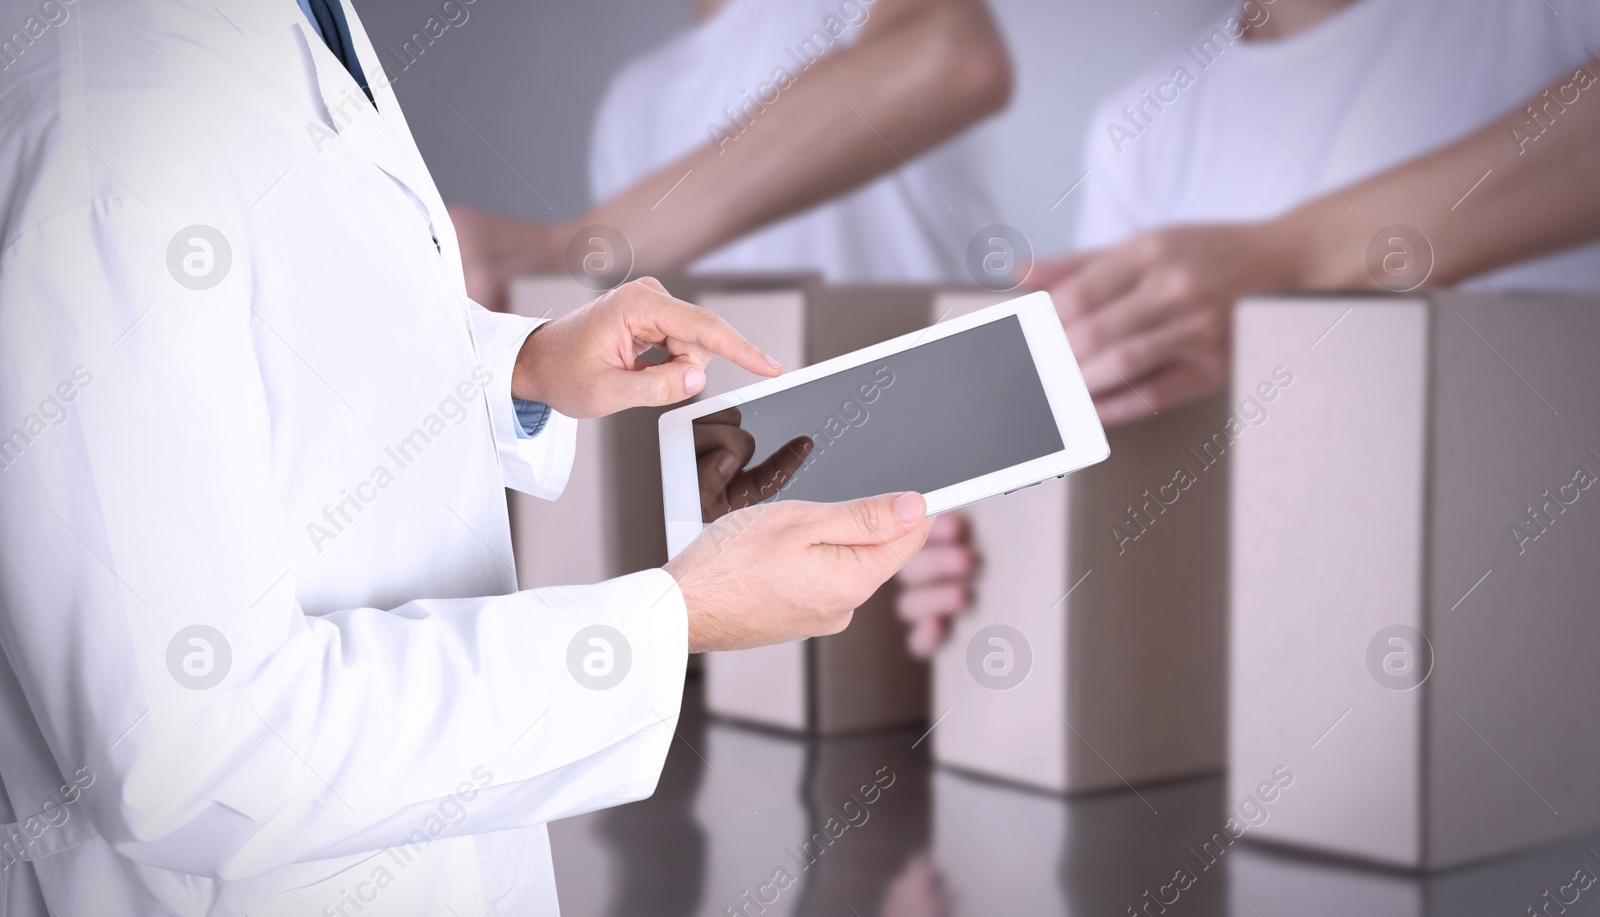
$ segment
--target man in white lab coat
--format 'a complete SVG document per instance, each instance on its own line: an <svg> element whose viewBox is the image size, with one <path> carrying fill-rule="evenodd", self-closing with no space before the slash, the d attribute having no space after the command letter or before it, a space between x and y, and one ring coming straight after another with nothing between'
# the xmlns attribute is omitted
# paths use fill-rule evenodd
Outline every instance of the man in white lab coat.
<svg viewBox="0 0 1600 917"><path fill-rule="evenodd" d="M550 325L476 309L465 297L454 232L358 20L336 1L246 0L4 0L0 41L0 681L0 915L518 915L556 912L546 821L649 795L674 732L687 651L739 647L833 631L926 537L921 498L901 494L832 507L795 503L740 514L668 565L601 584L517 591L502 487L557 497L572 461L574 417L679 400L705 384L701 368L713 352L769 375L778 369L718 319L638 282ZM674 357L659 370L634 366L648 343L663 343Z"/></svg>

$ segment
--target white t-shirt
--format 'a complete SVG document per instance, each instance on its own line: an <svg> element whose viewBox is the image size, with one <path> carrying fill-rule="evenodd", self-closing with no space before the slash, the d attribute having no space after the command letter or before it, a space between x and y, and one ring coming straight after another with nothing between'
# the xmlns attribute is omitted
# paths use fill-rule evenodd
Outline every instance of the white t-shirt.
<svg viewBox="0 0 1600 917"><path fill-rule="evenodd" d="M1085 161L1090 170L1078 231L1078 245L1091 248L1120 241L1138 230L1172 223L1265 219L1472 133L1563 75L1570 76L1600 49L1600 2L1590 0L1442 0L1361 0L1305 33L1267 44L1234 40L1223 22L1103 102L1087 130ZM1472 286L1568 290L1600 290L1599 244L1528 262L1479 278ZM1599 85L1584 91L1574 105L1600 105ZM1249 12L1273 14L1273 6L1252 0ZM1463 186L1462 215L1470 214L1473 201ZM1563 129L1559 113L1547 127L1551 136ZM1519 145L1507 132L1508 163ZM1130 120L1124 106L1144 106Z"/></svg>
<svg viewBox="0 0 1600 917"><path fill-rule="evenodd" d="M739 155L740 125L755 119L784 117L785 83L806 78L807 60L852 43L873 12L865 0L730 0L712 18L626 67L613 81L600 107L591 144L591 193L600 202L709 141L720 138L727 157ZM695 271L761 271L820 270L831 282L930 282L963 278L966 246L976 231L994 222L993 210L977 180L973 151L957 139L842 197L742 237L690 266Z"/></svg>

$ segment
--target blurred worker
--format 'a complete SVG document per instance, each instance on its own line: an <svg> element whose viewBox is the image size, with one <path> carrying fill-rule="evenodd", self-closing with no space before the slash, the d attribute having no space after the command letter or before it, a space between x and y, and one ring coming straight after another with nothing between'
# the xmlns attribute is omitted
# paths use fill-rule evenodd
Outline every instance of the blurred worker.
<svg viewBox="0 0 1600 917"><path fill-rule="evenodd" d="M1434 261L1427 285L1600 291L1600 246L1590 244L1600 228L1600 54L1600 5L1588 0L1473 0L1247 0L1237 13L1103 103L1087 130L1087 182L1077 245L1090 251L1041 268L1032 281L1052 289L1104 421L1118 424L1211 393L1227 380L1232 305L1244 294L1275 289L1376 288L1367 264L1368 244L1379 230L1398 223L1417 228L1431 243Z"/></svg>
<svg viewBox="0 0 1600 917"><path fill-rule="evenodd" d="M1377 288L1366 255L1376 233L1397 223L1415 227L1432 243L1430 286L1460 284L1555 290L1600 290L1600 119L1600 5L1588 0L1473 0L1246 0L1239 9L1105 101L1087 129L1087 180L1076 255L1036 266L1029 282L1051 290L1104 423L1126 423L1218 390L1229 378L1232 308L1241 296L1271 290ZM931 571L974 567L974 554L963 545L941 540L900 573L901 581L937 587L903 599L901 610L922 629L937 629L969 600L969 576L937 577Z"/></svg>
<svg viewBox="0 0 1600 917"><path fill-rule="evenodd" d="M637 280L552 323L477 309L466 297L452 226L361 24L343 0L4 1L0 21L29 24L6 45L0 96L0 422L0 692L0 913L20 917L178 914L415 917L557 913L547 822L650 795L675 732L687 654L835 633L927 534L922 498L905 493L834 505L787 503L727 517L665 566L598 584L519 591L511 561L505 487L553 499L568 480L577 418L681 400L700 391L713 353L768 377L781 369L717 317ZM656 344L671 355L659 367L637 364L638 350Z"/></svg>
<svg viewBox="0 0 1600 917"><path fill-rule="evenodd" d="M518 275L562 269L569 240L583 226L601 224L618 229L632 248L638 272L684 268L723 271L820 271L829 281L940 281L960 277L966 245L974 232L993 221L970 148L960 142L933 149L1008 102L1011 84L1010 61L986 5L975 0L694 0L699 26L632 63L615 79L600 108L590 155L594 209L560 226L509 220L459 206L451 211L460 234L470 296L492 307L504 307L507 283Z"/></svg>

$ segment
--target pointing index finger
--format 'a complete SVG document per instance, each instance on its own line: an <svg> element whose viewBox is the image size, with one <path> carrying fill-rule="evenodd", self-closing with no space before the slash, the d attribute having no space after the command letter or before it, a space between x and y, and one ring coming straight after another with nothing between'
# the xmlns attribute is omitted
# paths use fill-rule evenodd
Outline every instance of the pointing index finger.
<svg viewBox="0 0 1600 917"><path fill-rule="evenodd" d="M661 300L652 310L660 324L659 331L668 339L720 356L753 373L769 377L778 375L783 368L780 363L749 342L722 318L706 309L662 295Z"/></svg>

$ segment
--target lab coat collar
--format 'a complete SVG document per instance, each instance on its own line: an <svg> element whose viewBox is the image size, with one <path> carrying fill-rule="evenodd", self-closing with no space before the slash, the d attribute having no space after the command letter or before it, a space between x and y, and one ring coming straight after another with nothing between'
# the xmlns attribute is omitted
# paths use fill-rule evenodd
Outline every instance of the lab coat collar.
<svg viewBox="0 0 1600 917"><path fill-rule="evenodd" d="M295 22L303 52L309 56L324 110L322 128L337 136L339 141L394 179L415 203L439 247L440 253L457 289L465 296L465 285L455 233L444 204L417 149L388 75L355 11L346 3L342 3L357 58L366 77L374 99L369 102L358 83L300 14Z"/></svg>

